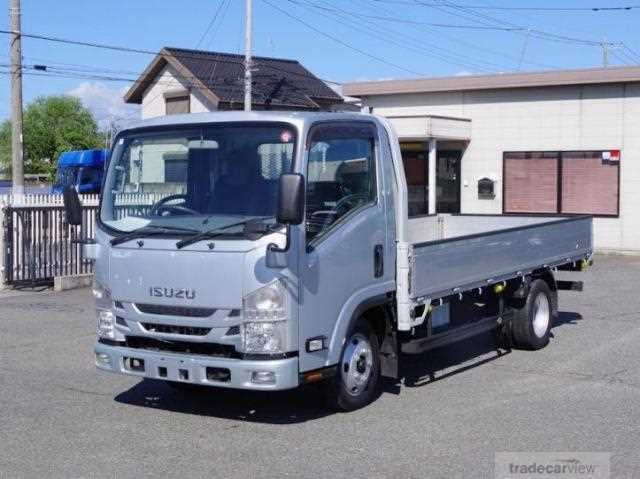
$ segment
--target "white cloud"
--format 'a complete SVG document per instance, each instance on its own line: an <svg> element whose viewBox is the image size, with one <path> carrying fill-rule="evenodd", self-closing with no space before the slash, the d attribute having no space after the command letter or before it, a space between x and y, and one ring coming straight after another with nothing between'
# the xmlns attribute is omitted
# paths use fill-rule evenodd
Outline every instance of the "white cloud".
<svg viewBox="0 0 640 479"><path fill-rule="evenodd" d="M79 98L82 102L93 114L101 128L105 128L112 120L116 122L117 126L121 128L131 122L140 119L140 109L139 105L128 104L124 102L123 97L128 88L112 88L101 82L83 82L76 87L68 91L66 94Z"/></svg>

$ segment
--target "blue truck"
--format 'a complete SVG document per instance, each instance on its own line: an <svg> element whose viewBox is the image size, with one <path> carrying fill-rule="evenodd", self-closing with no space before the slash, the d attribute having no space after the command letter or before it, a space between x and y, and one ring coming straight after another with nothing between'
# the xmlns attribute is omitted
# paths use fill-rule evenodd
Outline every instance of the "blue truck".
<svg viewBox="0 0 640 479"><path fill-rule="evenodd" d="M76 189L78 193L84 194L99 193L101 186L104 168L110 153L110 149L94 149L88 150L67 151L61 154L58 160L58 169L52 191L55 194L61 194L67 186L71 186Z"/></svg>

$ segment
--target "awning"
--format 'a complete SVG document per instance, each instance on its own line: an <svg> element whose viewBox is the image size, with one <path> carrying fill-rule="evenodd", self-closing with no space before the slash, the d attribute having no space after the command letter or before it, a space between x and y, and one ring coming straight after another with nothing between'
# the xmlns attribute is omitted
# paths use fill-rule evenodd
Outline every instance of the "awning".
<svg viewBox="0 0 640 479"><path fill-rule="evenodd" d="M399 139L402 140L422 140L432 138L446 140L454 140L471 141L471 119L458 118L434 115L411 115L409 116L387 116L394 128Z"/></svg>

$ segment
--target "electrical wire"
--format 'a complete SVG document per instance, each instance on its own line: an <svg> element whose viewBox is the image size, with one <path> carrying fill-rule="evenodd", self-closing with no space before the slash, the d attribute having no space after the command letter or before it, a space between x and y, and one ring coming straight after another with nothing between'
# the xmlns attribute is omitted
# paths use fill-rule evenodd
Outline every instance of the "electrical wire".
<svg viewBox="0 0 640 479"><path fill-rule="evenodd" d="M363 17L359 14L330 5L332 8L323 7L307 0L301 0L311 8L321 8L317 14L384 42L389 43L411 50L420 54L440 59L446 63L460 66L482 72L488 72L505 69L506 66L458 53L443 47L429 43L419 38L381 26L381 24ZM291 3L301 6L300 0L287 0ZM345 20L345 15L353 17L355 21ZM376 34L383 29L384 35ZM367 24L372 28L366 28Z"/></svg>
<svg viewBox="0 0 640 479"><path fill-rule="evenodd" d="M486 27L507 26L512 29L507 31L522 35L530 35L543 40L564 43L569 43L594 46L602 46L602 42L600 41L557 34L536 28L527 27L494 17L488 15L477 11L464 5L458 4L447 0L443 0L437 3L430 3L423 0L370 0L376 3L398 3L415 6L416 5L435 9L442 12Z"/></svg>
<svg viewBox="0 0 640 479"><path fill-rule="evenodd" d="M261 0L266 4L288 17L303 25L309 29L347 48L357 52L369 58L397 69L415 75L424 76L424 73L418 72L395 63L361 49L312 25L306 21L281 8L268 0Z"/></svg>
<svg viewBox="0 0 640 479"><path fill-rule="evenodd" d="M211 20L197 43L195 48L197 49L199 48L211 29L216 22L222 10L222 9L226 2L225 0L221 0Z"/></svg>
<svg viewBox="0 0 640 479"><path fill-rule="evenodd" d="M441 31L436 31L426 25L435 25L440 26L444 24L408 20L407 26L417 32L434 34L439 39L443 38L458 44L463 45L465 49L470 49L503 59L508 59L514 62L514 64L519 64L521 59L504 52L488 48L481 45L464 40L458 35L453 35L445 33ZM393 22L404 20L394 16L394 12L378 5L374 6L370 4L365 0L350 0L358 5L361 11L363 6L386 14L373 16L362 13L365 18L374 17ZM483 62L494 67L498 67L499 71L513 70L513 67L505 64L498 65L497 63L488 61L474 56L472 61L477 62ZM557 66L535 61L526 61L525 63L541 68L550 69L555 69ZM354 16L360 15L360 13L342 10ZM462 28L465 26L457 25L448 25L451 27ZM480 26L477 28L486 29L484 28L493 29L493 27L488 27ZM511 28L506 27L499 30L511 30ZM439 46L440 49L448 50L445 47ZM456 52L451 53L455 55L460 55Z"/></svg>
<svg viewBox="0 0 640 479"><path fill-rule="evenodd" d="M170 57L188 58L202 60L202 56L208 56L217 52L210 52L175 48L181 52L176 55L144 49L120 46L101 43L84 41L45 35L21 32L19 34L23 37L64 44L116 51L120 52L142 54L169 58ZM330 84L341 85L341 83L312 75L283 69L271 64L263 63L261 68L277 71L291 75L312 79L317 79ZM221 63L235 64L244 66L244 62L240 60L235 60L228 58L223 58L217 56L212 60ZM0 34L6 34L11 35L19 33L8 30L0 29Z"/></svg>
<svg viewBox="0 0 640 479"><path fill-rule="evenodd" d="M513 7L505 6L483 5L475 5L459 4L460 7L476 10L493 10L516 11L528 11L551 12L599 12L622 11L628 11L636 9L640 9L640 5L614 6L576 7ZM413 3L408 0L374 0L377 1L384 1L385 3L402 4L407 5ZM442 2L429 2L431 6L446 6L446 4Z"/></svg>
<svg viewBox="0 0 640 479"><path fill-rule="evenodd" d="M220 20L217 26L214 30L210 37L208 42L207 43L207 48L211 48L211 44L212 45L215 38L222 25L223 24L230 7L232 0L226 0L226 3L220 16Z"/></svg>
<svg viewBox="0 0 640 479"><path fill-rule="evenodd" d="M147 85L153 82L143 80L124 77L111 76L96 74L77 72L79 71L50 70L48 66L45 70L40 69L43 65L33 66L27 65L23 65L22 75L45 77L93 80L97 80L109 82L124 83L131 83L132 85L141 84ZM187 79L188 86L192 89L205 91L210 89L209 87L218 85L229 86L228 82L215 83L204 87L193 83L189 83ZM154 81L155 84L171 86L172 81ZM0 64L0 67L9 69L11 65L6 64Z"/></svg>
<svg viewBox="0 0 640 479"><path fill-rule="evenodd" d="M448 32L438 31L437 32L429 28L423 27L413 27L410 25L409 27L419 31L426 31L435 35L439 38L444 38L450 41L461 45L467 49L472 49L487 54L505 59L511 60L514 64L519 65L523 63L536 67L536 69L556 69L561 68L556 65L536 60L524 60L519 56L515 56L507 53L483 46L482 42L465 40L461 35L449 34ZM393 11L389 9L368 3L367 0L350 0L353 2L357 2L372 9L378 9L393 16ZM530 35L525 35L525 42L528 42ZM493 29L493 27L480 26L477 28L488 28ZM517 30L520 28L505 27L513 30ZM511 71L512 67L506 69Z"/></svg>
<svg viewBox="0 0 640 479"><path fill-rule="evenodd" d="M508 31L521 30L521 27L514 28L512 27L486 26L482 25L467 25L427 22L396 17L392 15L373 15L362 13L347 11L338 7L332 6L331 8L315 5L316 8L328 11L339 11L353 15L358 15L359 17L377 20L382 20L387 22L411 25L427 26L441 28L479 30Z"/></svg>

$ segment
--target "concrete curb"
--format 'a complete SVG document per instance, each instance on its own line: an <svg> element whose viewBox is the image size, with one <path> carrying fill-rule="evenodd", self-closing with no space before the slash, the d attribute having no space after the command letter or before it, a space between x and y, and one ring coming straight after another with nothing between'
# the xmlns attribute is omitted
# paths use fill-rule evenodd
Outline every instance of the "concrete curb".
<svg viewBox="0 0 640 479"><path fill-rule="evenodd" d="M93 274L86 274L84 275L65 276L55 277L54 280L54 291L58 292L68 290L82 288L90 286L92 284Z"/></svg>

